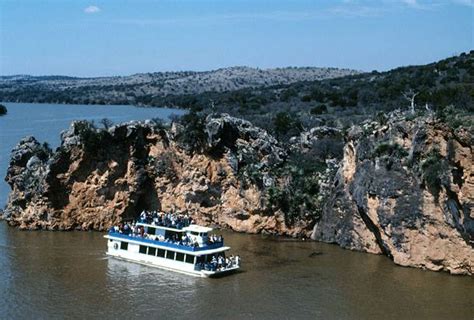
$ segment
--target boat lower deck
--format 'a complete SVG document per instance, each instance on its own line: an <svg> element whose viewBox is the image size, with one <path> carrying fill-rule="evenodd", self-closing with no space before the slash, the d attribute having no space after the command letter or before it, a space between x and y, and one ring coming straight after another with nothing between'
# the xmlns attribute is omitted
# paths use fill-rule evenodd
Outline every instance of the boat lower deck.
<svg viewBox="0 0 474 320"><path fill-rule="evenodd" d="M215 277L230 273L239 269L239 263L227 263L215 264L209 263L212 257L215 261L216 255L220 256L221 262L225 256L225 252L229 247L223 247L211 250L205 250L198 252L177 249L164 246L134 239L127 239L115 237L107 235L108 243L107 255L115 258L163 269L200 277Z"/></svg>
<svg viewBox="0 0 474 320"><path fill-rule="evenodd" d="M161 269L180 273L193 276L199 277L203 277L214 278L223 276L234 272L240 269L240 267L236 266L220 270L215 271L201 270L188 270L178 269L171 267L155 263L148 261L131 259L126 257L113 254L107 252L106 254L111 257L117 259L129 262L136 263L143 265L157 268Z"/></svg>

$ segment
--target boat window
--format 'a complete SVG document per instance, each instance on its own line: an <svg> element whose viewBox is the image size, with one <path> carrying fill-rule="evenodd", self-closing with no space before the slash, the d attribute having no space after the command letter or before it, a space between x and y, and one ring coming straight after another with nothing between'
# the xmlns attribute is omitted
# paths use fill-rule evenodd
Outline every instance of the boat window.
<svg viewBox="0 0 474 320"><path fill-rule="evenodd" d="M191 234L197 236L200 234L197 232L192 231Z"/></svg>
<svg viewBox="0 0 474 320"><path fill-rule="evenodd" d="M158 249L157 254L158 257L163 257L164 259L165 255L165 250L163 249Z"/></svg>
<svg viewBox="0 0 474 320"><path fill-rule="evenodd" d="M198 256L197 259L197 263L202 263L206 260L204 260L204 256Z"/></svg>
<svg viewBox="0 0 474 320"><path fill-rule="evenodd" d="M176 255L176 260L179 261L184 261L184 253L177 252Z"/></svg>
<svg viewBox="0 0 474 320"><path fill-rule="evenodd" d="M194 256L192 255L187 254L185 260L186 263L194 264Z"/></svg>
<svg viewBox="0 0 474 320"><path fill-rule="evenodd" d="M128 242L121 242L120 249L123 250L128 250Z"/></svg>
<svg viewBox="0 0 474 320"><path fill-rule="evenodd" d="M156 229L152 227L148 227L147 230L148 228L147 233L150 235L155 235Z"/></svg>
<svg viewBox="0 0 474 320"><path fill-rule="evenodd" d="M167 250L166 257L167 259L171 259L174 260L174 256L175 252L173 251Z"/></svg>
<svg viewBox="0 0 474 320"><path fill-rule="evenodd" d="M147 246L144 246L140 245L139 249L139 253L146 254L147 250Z"/></svg>
<svg viewBox="0 0 474 320"><path fill-rule="evenodd" d="M149 247L148 250L148 255L150 255L155 256L156 254L156 248L152 247Z"/></svg>

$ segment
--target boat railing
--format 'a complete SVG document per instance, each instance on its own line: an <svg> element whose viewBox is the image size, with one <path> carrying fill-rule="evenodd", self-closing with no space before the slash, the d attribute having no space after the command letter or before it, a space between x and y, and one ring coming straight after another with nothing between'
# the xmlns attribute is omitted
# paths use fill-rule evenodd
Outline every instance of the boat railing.
<svg viewBox="0 0 474 320"><path fill-rule="evenodd" d="M137 222L140 224L146 224L150 225L154 227L162 227L175 229L180 230L190 225L190 222L180 222L174 223L171 221L160 222L156 222L151 219L141 219Z"/></svg>
<svg viewBox="0 0 474 320"><path fill-rule="evenodd" d="M141 236L132 236L122 233L113 231L109 231L109 235L119 238L138 241L140 242L153 244L171 248L173 248L190 251L198 251L214 249L219 248L223 246L223 241L214 243L207 244L207 243L200 246L193 246L176 243L170 242L151 239L145 238Z"/></svg>

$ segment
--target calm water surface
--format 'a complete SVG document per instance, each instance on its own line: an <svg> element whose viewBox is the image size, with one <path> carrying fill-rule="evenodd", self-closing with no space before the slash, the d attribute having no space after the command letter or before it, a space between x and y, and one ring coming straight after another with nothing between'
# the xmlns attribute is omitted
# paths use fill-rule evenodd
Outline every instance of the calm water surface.
<svg viewBox="0 0 474 320"><path fill-rule="evenodd" d="M223 232L226 241L243 259L243 269L240 273L220 279L202 279L112 259L105 256L106 241L100 232L23 232L0 223L0 319L62 319L66 318L143 319L334 319L474 319L474 279L395 266L388 258L343 250L336 246L310 242L302 242ZM72 119L100 119L107 116L116 122L162 115L160 110L125 107L100 107L102 111L90 106L8 105L9 115L0 119L1 171L5 172L9 151L22 136L30 134L57 146L59 130L67 128ZM177 111L168 109L169 114Z"/></svg>
<svg viewBox="0 0 474 320"><path fill-rule="evenodd" d="M82 318L89 316L104 318L168 319L173 318L196 319L451 319L473 319L474 281L470 278L394 266L387 258L343 250L335 246L318 243L268 239L258 236L223 232L226 242L243 257L243 272L219 279L198 278L108 258L104 254L106 240L98 232L24 232L9 227L4 223L0 223L0 314L7 318Z"/></svg>

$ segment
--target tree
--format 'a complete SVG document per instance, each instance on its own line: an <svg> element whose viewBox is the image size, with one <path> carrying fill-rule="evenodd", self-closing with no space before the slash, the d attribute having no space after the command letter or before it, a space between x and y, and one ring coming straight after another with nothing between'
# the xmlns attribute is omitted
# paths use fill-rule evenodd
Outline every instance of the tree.
<svg viewBox="0 0 474 320"><path fill-rule="evenodd" d="M325 104L321 104L321 105L313 107L310 111L311 114L316 115L320 115L327 112L327 106Z"/></svg>
<svg viewBox="0 0 474 320"><path fill-rule="evenodd" d="M104 129L108 130L113 124L113 120L112 122L111 120L107 118L104 118L100 120L100 123L103 125Z"/></svg>
<svg viewBox="0 0 474 320"><path fill-rule="evenodd" d="M7 114L7 109L4 105L0 104L0 116L3 115Z"/></svg>
<svg viewBox="0 0 474 320"><path fill-rule="evenodd" d="M203 152L207 142L207 135L205 129L205 116L198 113L192 110L190 112L182 116L179 121L183 128L182 132L179 132L176 138L179 144L189 151Z"/></svg>
<svg viewBox="0 0 474 320"><path fill-rule="evenodd" d="M410 110L412 114L415 114L415 98L419 93L420 92L416 92L412 89L410 89L402 93L404 98L408 100L410 103Z"/></svg>

